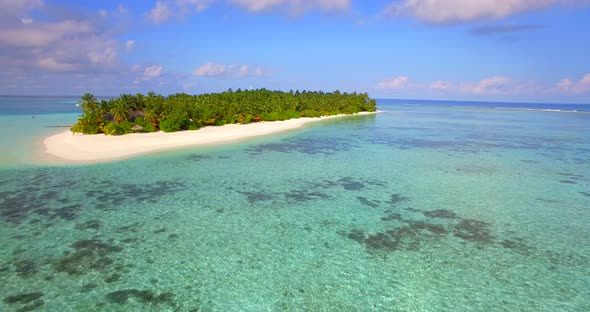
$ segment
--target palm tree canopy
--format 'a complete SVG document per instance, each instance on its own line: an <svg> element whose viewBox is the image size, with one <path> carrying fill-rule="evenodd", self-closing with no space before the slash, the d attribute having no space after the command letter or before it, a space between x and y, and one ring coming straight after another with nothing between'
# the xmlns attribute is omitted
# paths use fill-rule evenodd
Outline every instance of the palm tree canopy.
<svg viewBox="0 0 590 312"><path fill-rule="evenodd" d="M98 106L98 102L95 96L89 93L85 93L81 98L79 102L79 103L85 113L86 112L91 113L97 110Z"/></svg>

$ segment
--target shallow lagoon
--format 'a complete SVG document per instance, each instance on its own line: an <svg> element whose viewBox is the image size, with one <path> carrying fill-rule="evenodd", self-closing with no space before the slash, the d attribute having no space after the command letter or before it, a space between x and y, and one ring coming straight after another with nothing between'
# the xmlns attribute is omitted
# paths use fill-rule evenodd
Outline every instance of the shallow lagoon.
<svg viewBox="0 0 590 312"><path fill-rule="evenodd" d="M299 130L231 145L161 153L111 163L86 166L48 167L6 163L0 174L0 284L0 311L96 311L342 311L475 310L584 311L590 308L590 114L496 110L488 108L392 105L386 102L379 107L386 113L327 121Z"/></svg>

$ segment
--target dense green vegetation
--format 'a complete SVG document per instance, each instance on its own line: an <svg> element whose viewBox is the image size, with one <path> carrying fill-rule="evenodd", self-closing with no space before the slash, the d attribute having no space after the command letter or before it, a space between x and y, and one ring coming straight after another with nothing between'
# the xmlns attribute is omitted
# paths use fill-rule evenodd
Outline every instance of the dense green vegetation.
<svg viewBox="0 0 590 312"><path fill-rule="evenodd" d="M285 120L302 117L317 117L329 115L357 113L363 111L376 111L376 101L369 98L366 93L341 93L337 91L331 93L317 92L289 92L262 90L234 91L230 90L220 93L195 95L177 94L166 97L151 92L146 95L140 94L135 95L123 94L117 98L99 101L91 94L87 93L82 96L80 103L83 113L72 128L73 132L89 134L105 133L111 135L119 135L135 132L152 132L161 130L167 132L198 129L204 126L213 125L217 126L234 123L244 124L253 122Z"/></svg>

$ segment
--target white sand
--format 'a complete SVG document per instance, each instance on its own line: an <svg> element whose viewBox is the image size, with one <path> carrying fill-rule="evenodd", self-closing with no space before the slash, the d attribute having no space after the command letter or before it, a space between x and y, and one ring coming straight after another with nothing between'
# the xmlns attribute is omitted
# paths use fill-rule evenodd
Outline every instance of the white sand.
<svg viewBox="0 0 590 312"><path fill-rule="evenodd" d="M162 132L129 134L121 136L91 135L75 134L69 131L48 137L43 142L45 153L58 160L56 162L77 163L94 163L126 158L151 152L167 150L190 146L195 146L236 141L298 128L308 123L353 115L339 115L337 116L327 116L319 118L303 118L272 122L264 122L241 125L235 124L213 127L205 127L195 131L183 131L171 133ZM366 112L358 114L372 114Z"/></svg>

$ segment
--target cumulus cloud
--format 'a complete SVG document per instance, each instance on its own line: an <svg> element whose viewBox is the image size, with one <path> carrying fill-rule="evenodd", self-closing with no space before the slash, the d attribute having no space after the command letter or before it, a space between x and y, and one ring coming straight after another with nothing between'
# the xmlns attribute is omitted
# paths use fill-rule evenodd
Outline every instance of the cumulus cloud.
<svg viewBox="0 0 590 312"><path fill-rule="evenodd" d="M29 24L33 23L33 19L31 18L21 17L23 18L20 18L21 23L24 24Z"/></svg>
<svg viewBox="0 0 590 312"><path fill-rule="evenodd" d="M148 16L148 17L151 21L155 23L159 23L167 21L172 15L172 12L167 3L161 1L157 1L155 6L150 12Z"/></svg>
<svg viewBox="0 0 590 312"><path fill-rule="evenodd" d="M86 22L80 21L67 20L54 23L23 23L23 25L15 25L12 27L6 27L0 30L0 44L17 47L39 47L47 45L66 38L70 38L78 35L91 33L95 30L94 27Z"/></svg>
<svg viewBox="0 0 590 312"><path fill-rule="evenodd" d="M201 77L219 78L223 79L234 78L257 77L264 76L265 74L264 70L260 67L253 68L248 65L238 65L234 64L230 65L219 64L211 62L199 66L193 73L194 76Z"/></svg>
<svg viewBox="0 0 590 312"><path fill-rule="evenodd" d="M162 66L157 65L153 65L145 68L143 72L143 79L146 80L158 77L161 75L163 68Z"/></svg>
<svg viewBox="0 0 590 312"><path fill-rule="evenodd" d="M310 0L306 1L296 0L231 0L232 3L250 12L262 12L280 8L287 9L290 13L297 14L304 12L304 11L317 9L326 12L331 12L344 11L350 9L350 0Z"/></svg>
<svg viewBox="0 0 590 312"><path fill-rule="evenodd" d="M590 73L585 75L577 81L574 81L568 78L563 79L556 84L555 89L560 93L584 93L590 91Z"/></svg>
<svg viewBox="0 0 590 312"><path fill-rule="evenodd" d="M191 8L191 7L198 12L204 11L206 9L212 4L212 0L177 0L177 5L181 8Z"/></svg>
<svg viewBox="0 0 590 312"><path fill-rule="evenodd" d="M44 18L47 11L51 12L53 8L41 1L29 0L14 0L8 1L0 0L0 18L1 22L0 33L0 65L4 68L16 68L25 72L36 70L60 73L64 72L103 71L116 67L119 45L116 40L109 38L107 29L96 22L100 19L84 16L77 17L70 14L66 20ZM36 16L36 21L23 16ZM99 17L99 13L94 17Z"/></svg>
<svg viewBox="0 0 590 312"><path fill-rule="evenodd" d="M316 10L329 13L334 12L340 12L348 10L351 5L351 0L227 0L228 4L253 13L259 13L277 10L281 10L293 15L298 15L308 11ZM155 23L162 23L174 18L181 19L193 12L201 12L205 10L215 3L223 1L217 0L158 0L153 8L148 14L148 19Z"/></svg>
<svg viewBox="0 0 590 312"><path fill-rule="evenodd" d="M165 22L173 18L182 18L188 14L192 12L201 12L208 8L212 4L213 0L178 0L174 1L170 0L167 1L163 0L162 1L158 0L154 8L149 12L148 17L149 20L156 24Z"/></svg>
<svg viewBox="0 0 590 312"><path fill-rule="evenodd" d="M0 9L5 15L12 14L18 14L24 11L30 10L30 9L42 7L45 3L41 0L0 0Z"/></svg>
<svg viewBox="0 0 590 312"><path fill-rule="evenodd" d="M65 71L63 72L72 71L76 69L76 68L74 64L63 63L59 62L53 57L49 56L49 57L42 58L38 60L36 64L39 68L48 70L53 71Z"/></svg>
<svg viewBox="0 0 590 312"><path fill-rule="evenodd" d="M125 45L126 49L129 50L133 49L135 47L136 41L134 40L128 40Z"/></svg>
<svg viewBox="0 0 590 312"><path fill-rule="evenodd" d="M387 79L380 82L376 85L376 89L384 91L402 91L406 90L421 91L426 91L440 93L467 94L476 95L512 95L531 94L542 89L540 87L530 82L514 80L508 77L502 76L493 76L477 81L469 81L457 82L445 80L437 80L425 83L413 82L410 83L410 78L405 76L399 76L393 78ZM587 78L590 80L590 76Z"/></svg>
<svg viewBox="0 0 590 312"><path fill-rule="evenodd" d="M487 78L475 83L471 84L467 84L464 86L465 90L469 93L478 94L499 94L507 92L510 86L511 81L508 77L498 76L492 76L494 77Z"/></svg>
<svg viewBox="0 0 590 312"><path fill-rule="evenodd" d="M100 9L98 12L101 17L105 18L111 16L121 16L127 14L128 11L126 7L121 4L119 4L116 8L110 11L106 9Z"/></svg>
<svg viewBox="0 0 590 312"><path fill-rule="evenodd" d="M463 22L476 20L484 18L499 19L512 15L529 11L541 9L560 4L589 4L588 0L476 0L404 0L400 2L394 2L387 7L383 13L387 16L411 16L425 22L439 24Z"/></svg>
<svg viewBox="0 0 590 312"><path fill-rule="evenodd" d="M379 82L377 85L377 88L383 90L394 90L404 88L408 85L409 78L406 76L398 76L396 77L390 78Z"/></svg>

